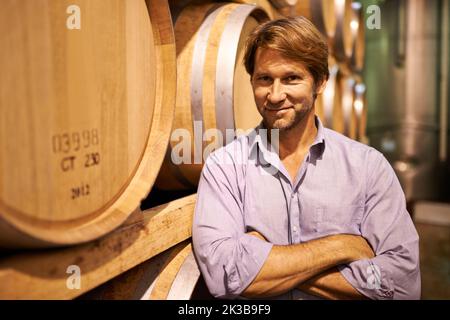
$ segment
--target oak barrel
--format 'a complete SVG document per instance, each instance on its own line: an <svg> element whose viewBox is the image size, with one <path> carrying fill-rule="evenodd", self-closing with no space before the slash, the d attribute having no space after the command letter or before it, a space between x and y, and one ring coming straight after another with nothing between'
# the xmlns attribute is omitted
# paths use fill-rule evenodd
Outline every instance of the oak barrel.
<svg viewBox="0 0 450 320"><path fill-rule="evenodd" d="M316 113L319 117L325 126L349 137L354 140L365 141L367 117L367 105L365 96L366 88L362 81L357 77L342 72L337 65L330 65L330 77L323 93L319 95L316 101Z"/></svg>
<svg viewBox="0 0 450 320"><path fill-rule="evenodd" d="M351 56L355 37L351 29L351 24L354 14L352 8L352 4L351 0L303 0L297 2L294 12L295 15L302 15L311 21L318 29L322 34L326 36L330 47L330 52L338 61L347 63Z"/></svg>
<svg viewBox="0 0 450 320"><path fill-rule="evenodd" d="M364 66L365 52L365 32L364 13L363 8L361 3L357 2L352 3L353 16L351 24L352 31L354 34L354 42L350 61L352 70L358 73L362 72Z"/></svg>
<svg viewBox="0 0 450 320"><path fill-rule="evenodd" d="M275 7L279 9L281 8L295 6L299 0L270 0L270 1Z"/></svg>
<svg viewBox="0 0 450 320"><path fill-rule="evenodd" d="M194 257L189 239L174 246L162 253L142 263L84 295L81 299L95 300L190 300L195 293L196 287L201 278L200 271Z"/></svg>
<svg viewBox="0 0 450 320"><path fill-rule="evenodd" d="M318 30L330 40L334 38L336 30L337 19L335 9L335 0L299 0L295 7L295 15L300 15L305 17L311 21L318 29Z"/></svg>
<svg viewBox="0 0 450 320"><path fill-rule="evenodd" d="M231 3L226 4L221 3L186 7L179 15L175 23L175 32L177 47L177 91L175 117L170 146L156 184L159 189L167 190L195 188L198 182L203 163L209 153L216 148L230 142L237 130L247 130L256 126L261 119L255 104L249 76L243 64L243 60L246 38L257 25L269 19L264 10L254 5ZM190 140L189 149L180 151L186 139ZM181 136L184 132L188 136Z"/></svg>
<svg viewBox="0 0 450 320"><path fill-rule="evenodd" d="M342 109L342 119L343 123L342 126L344 134L352 139L357 139L357 119L355 110L354 105L354 97L355 81L352 76L347 76L340 74L338 79L339 83L340 95L340 100L336 100L336 107Z"/></svg>
<svg viewBox="0 0 450 320"><path fill-rule="evenodd" d="M24 1L4 0L0 13L0 134L0 247L39 247L69 245L88 241L100 237L118 226L128 217L150 190L161 165L170 135L170 130L173 119L176 75L175 45L169 8L167 2L159 0L94 0L58 1L42 0Z"/></svg>
<svg viewBox="0 0 450 320"><path fill-rule="evenodd" d="M354 93L354 106L356 118L356 130L357 140L367 144L368 140L366 133L367 125L367 112L366 89L366 85L361 81L356 81Z"/></svg>
<svg viewBox="0 0 450 320"><path fill-rule="evenodd" d="M343 132L342 109L336 107L337 103L341 98L341 92L339 86L338 79L339 67L331 57L329 60L329 71L330 75L325 88L322 94L317 97L316 102L316 113L322 121L324 126L331 129L335 130L339 132Z"/></svg>
<svg viewBox="0 0 450 320"><path fill-rule="evenodd" d="M284 15L285 10L286 10L290 11L292 7L291 6L278 8L274 5L274 3L269 0L235 0L232 2L244 4L255 5L259 7L264 10L271 20L280 18L284 17L285 13Z"/></svg>

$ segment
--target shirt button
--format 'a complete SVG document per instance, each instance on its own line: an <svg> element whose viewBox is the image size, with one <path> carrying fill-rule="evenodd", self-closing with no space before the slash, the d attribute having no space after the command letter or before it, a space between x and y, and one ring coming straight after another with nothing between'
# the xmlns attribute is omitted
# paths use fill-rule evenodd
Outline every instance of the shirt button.
<svg viewBox="0 0 450 320"><path fill-rule="evenodd" d="M293 226L293 231L296 232L297 232L297 227L295 226Z"/></svg>
<svg viewBox="0 0 450 320"><path fill-rule="evenodd" d="M295 194L293 192L291 195L291 198L294 198Z"/></svg>

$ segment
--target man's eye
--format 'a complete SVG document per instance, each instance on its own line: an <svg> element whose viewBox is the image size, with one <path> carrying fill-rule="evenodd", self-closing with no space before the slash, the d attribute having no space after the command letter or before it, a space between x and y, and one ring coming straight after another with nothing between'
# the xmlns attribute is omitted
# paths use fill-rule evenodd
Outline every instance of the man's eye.
<svg viewBox="0 0 450 320"><path fill-rule="evenodd" d="M288 77L285 79L289 82L300 80L302 79L298 76L294 75L293 75Z"/></svg>
<svg viewBox="0 0 450 320"><path fill-rule="evenodd" d="M258 78L260 79L258 80L266 82L270 80L271 79L267 76L263 76Z"/></svg>

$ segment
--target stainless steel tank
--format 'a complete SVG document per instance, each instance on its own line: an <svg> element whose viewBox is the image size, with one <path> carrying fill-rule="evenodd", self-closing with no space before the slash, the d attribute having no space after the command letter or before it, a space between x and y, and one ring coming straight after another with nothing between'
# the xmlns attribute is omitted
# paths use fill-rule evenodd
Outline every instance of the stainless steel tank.
<svg viewBox="0 0 450 320"><path fill-rule="evenodd" d="M444 129L448 138L448 128L442 128L440 118L441 96L441 63L442 59L441 36L443 31L448 33L448 29L442 31L442 0L388 0L376 2L381 8L381 29L366 30L366 60L364 77L367 84L368 114L368 127L367 131L370 145L381 151L393 166L405 192L408 201L424 199L431 200L441 200L450 197L450 189L443 184L450 180L448 176L448 157L444 162L439 157L440 130ZM365 1L366 6L371 2Z"/></svg>

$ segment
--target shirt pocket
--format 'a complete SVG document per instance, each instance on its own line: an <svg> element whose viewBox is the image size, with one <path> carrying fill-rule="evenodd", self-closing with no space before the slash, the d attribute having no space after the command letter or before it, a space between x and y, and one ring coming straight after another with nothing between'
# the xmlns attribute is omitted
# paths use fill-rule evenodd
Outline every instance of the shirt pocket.
<svg viewBox="0 0 450 320"><path fill-rule="evenodd" d="M345 205L341 206L321 206L315 208L314 231L322 235L339 234L350 234L361 235L361 224L364 212L364 207L360 205Z"/></svg>

